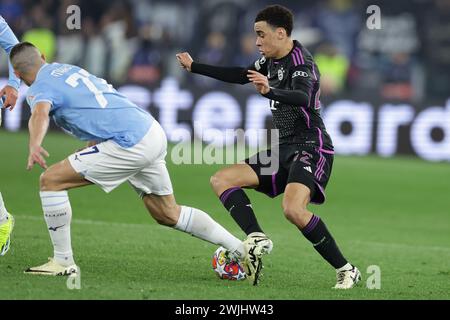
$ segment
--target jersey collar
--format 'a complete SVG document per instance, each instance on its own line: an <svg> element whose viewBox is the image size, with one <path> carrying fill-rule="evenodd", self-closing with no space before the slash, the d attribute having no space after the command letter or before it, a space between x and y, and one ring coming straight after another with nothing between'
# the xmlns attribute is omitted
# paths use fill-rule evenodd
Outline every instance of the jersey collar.
<svg viewBox="0 0 450 320"><path fill-rule="evenodd" d="M294 44L292 48L288 54L283 57L279 59L273 59L274 62L278 63L282 61L288 57L292 54L295 48L300 46L300 44L297 40L293 40L293 44Z"/></svg>
<svg viewBox="0 0 450 320"><path fill-rule="evenodd" d="M49 63L44 63L38 71L36 75L36 78L37 80L42 69L49 65Z"/></svg>

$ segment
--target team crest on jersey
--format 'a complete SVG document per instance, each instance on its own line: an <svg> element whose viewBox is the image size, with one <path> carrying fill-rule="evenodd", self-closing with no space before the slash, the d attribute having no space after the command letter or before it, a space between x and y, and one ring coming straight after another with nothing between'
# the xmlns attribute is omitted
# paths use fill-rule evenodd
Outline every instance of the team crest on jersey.
<svg viewBox="0 0 450 320"><path fill-rule="evenodd" d="M30 107L33 103L33 99L34 101L35 97L36 96L28 95L26 98L28 104Z"/></svg>
<svg viewBox="0 0 450 320"><path fill-rule="evenodd" d="M284 73L283 69L279 69L278 72L278 79L281 81L283 79Z"/></svg>

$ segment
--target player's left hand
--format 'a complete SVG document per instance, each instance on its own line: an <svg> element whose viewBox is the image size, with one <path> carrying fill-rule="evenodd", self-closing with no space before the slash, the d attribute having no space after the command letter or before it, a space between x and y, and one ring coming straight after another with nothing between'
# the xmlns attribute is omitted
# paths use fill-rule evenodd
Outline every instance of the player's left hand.
<svg viewBox="0 0 450 320"><path fill-rule="evenodd" d="M49 157L49 153L43 148L40 146L33 146L35 147L30 147L30 148L27 166L27 170L31 170L34 165L36 163L44 169L48 169L47 168L46 162L43 156Z"/></svg>
<svg viewBox="0 0 450 320"><path fill-rule="evenodd" d="M268 83L268 78L262 74L256 71L252 70L248 70L247 78L253 83L257 91L261 94L267 94L270 90L269 81Z"/></svg>
<svg viewBox="0 0 450 320"><path fill-rule="evenodd" d="M193 60L189 53L187 52L183 52L181 53L177 53L176 56L179 62L181 67L182 67L190 72L192 71L191 67L192 67Z"/></svg>
<svg viewBox="0 0 450 320"><path fill-rule="evenodd" d="M2 96L6 96L4 103L1 107L4 108L10 108L10 111L14 109L16 102L18 98L18 90L8 85L5 86L5 87L0 90L0 97Z"/></svg>

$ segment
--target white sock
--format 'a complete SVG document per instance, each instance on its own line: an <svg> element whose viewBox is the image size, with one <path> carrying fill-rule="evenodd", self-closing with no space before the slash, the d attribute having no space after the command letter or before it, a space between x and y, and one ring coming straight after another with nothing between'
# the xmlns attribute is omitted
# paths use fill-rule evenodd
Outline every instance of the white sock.
<svg viewBox="0 0 450 320"><path fill-rule="evenodd" d="M65 266L69 266L74 264L72 249L71 244L70 226L72 214L72 210L68 196L67 191L60 191L56 192L50 191L42 191L40 195L45 219L54 248L54 261Z"/></svg>
<svg viewBox="0 0 450 320"><path fill-rule="evenodd" d="M5 207L1 192L0 193L0 224L1 224L5 223L8 217L8 213Z"/></svg>
<svg viewBox="0 0 450 320"><path fill-rule="evenodd" d="M190 234L194 236L212 243L220 245L227 249L239 258L243 258L245 254L243 243L210 217L208 214L198 209L185 206L181 206L181 210L179 219L177 223L174 227L176 229Z"/></svg>
<svg viewBox="0 0 450 320"><path fill-rule="evenodd" d="M349 263L347 263L347 264L340 268L336 269L336 272L344 271L345 270L350 270L354 267Z"/></svg>

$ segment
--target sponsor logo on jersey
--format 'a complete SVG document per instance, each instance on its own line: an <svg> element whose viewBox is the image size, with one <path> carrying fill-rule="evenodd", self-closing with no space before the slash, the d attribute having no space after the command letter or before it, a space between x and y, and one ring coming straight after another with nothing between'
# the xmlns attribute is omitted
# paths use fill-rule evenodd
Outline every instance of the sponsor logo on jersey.
<svg viewBox="0 0 450 320"><path fill-rule="evenodd" d="M307 72L301 71L295 71L292 76L292 78L298 77L299 76L307 78L309 76Z"/></svg>

